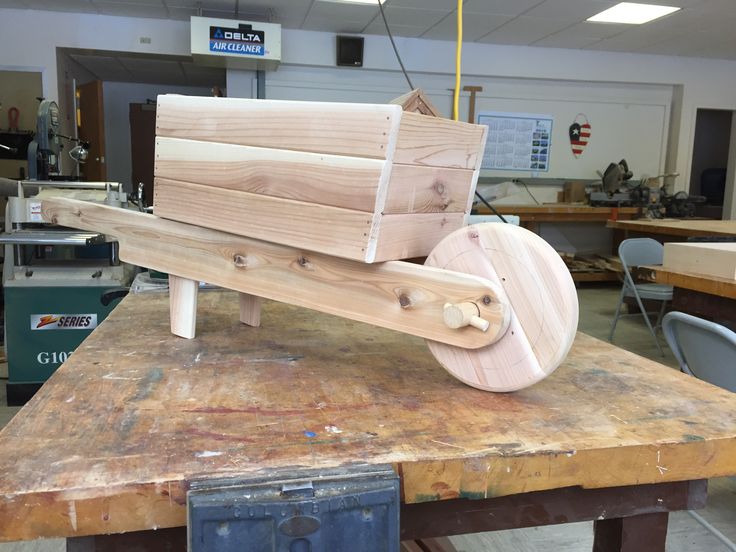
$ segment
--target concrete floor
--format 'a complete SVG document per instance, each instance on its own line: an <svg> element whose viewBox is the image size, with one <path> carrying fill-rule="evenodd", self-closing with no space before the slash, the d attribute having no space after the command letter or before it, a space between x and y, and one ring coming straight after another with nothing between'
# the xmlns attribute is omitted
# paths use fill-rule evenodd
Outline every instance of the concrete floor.
<svg viewBox="0 0 736 552"><path fill-rule="evenodd" d="M592 522L460 536L452 539L458 550L465 552L484 552L488 551L509 552L555 551L576 552L589 552L592 548ZM579 330L602 339L607 339L619 291L618 287L591 285L578 289L580 304ZM667 552L726 552L735 548L729 548L722 543L686 512L678 512L670 516L667 547ZM699 513L728 538L736 542L736 481L733 477L710 480L708 506ZM676 361L662 339L665 356L660 357L641 317L631 317L620 319L613 342L618 346L677 369ZM65 550L64 538L26 543L0 544L0 552L61 552ZM4 385L0 385L0 428L20 409L6 407Z"/></svg>

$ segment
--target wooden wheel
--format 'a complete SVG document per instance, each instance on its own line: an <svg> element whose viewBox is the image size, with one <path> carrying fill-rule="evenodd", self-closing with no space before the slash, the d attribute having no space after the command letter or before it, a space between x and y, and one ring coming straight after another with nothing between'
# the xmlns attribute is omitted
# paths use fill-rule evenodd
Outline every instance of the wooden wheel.
<svg viewBox="0 0 736 552"><path fill-rule="evenodd" d="M578 304L576 290L570 274L560 256L542 238L527 230L510 224L486 223L461 228L444 238L433 250L424 264L453 271L477 275L500 285L504 290L512 309L511 319L507 330L497 342L479 349L469 349L427 340L431 352L447 371L468 385L490 391L514 391L536 383L554 371L565 358L574 340L578 321Z"/></svg>

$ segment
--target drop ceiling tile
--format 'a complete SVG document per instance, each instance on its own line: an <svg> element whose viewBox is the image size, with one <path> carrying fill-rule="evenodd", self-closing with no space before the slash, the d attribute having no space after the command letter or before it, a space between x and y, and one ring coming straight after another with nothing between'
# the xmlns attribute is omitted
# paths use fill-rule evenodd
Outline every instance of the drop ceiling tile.
<svg viewBox="0 0 736 552"><path fill-rule="evenodd" d="M534 46L541 47L558 48L581 49L598 41L598 39L587 37L581 35L563 32L552 35L533 43Z"/></svg>
<svg viewBox="0 0 736 552"><path fill-rule="evenodd" d="M396 25L389 22L392 34L396 36L407 37L418 37L427 30L426 26L412 26ZM387 35L383 21L378 18L362 31L362 34Z"/></svg>
<svg viewBox="0 0 736 552"><path fill-rule="evenodd" d="M298 29L302 28L304 20L303 18L298 18L284 17L277 14L276 15L272 22L280 24L284 28Z"/></svg>
<svg viewBox="0 0 736 552"><path fill-rule="evenodd" d="M643 47L638 50L643 53L673 55L692 55L709 47L714 46L713 36L707 32L692 32L676 37L672 37L667 40Z"/></svg>
<svg viewBox="0 0 736 552"><path fill-rule="evenodd" d="M384 0L384 6L413 8L422 9L434 9L447 11L456 9L457 2L454 0Z"/></svg>
<svg viewBox="0 0 736 552"><path fill-rule="evenodd" d="M76 62L84 67L84 68L97 75L103 73L108 69L112 70L116 69L124 71L124 68L118 64L115 58L111 56L95 55L85 55L70 53L70 57Z"/></svg>
<svg viewBox="0 0 736 552"><path fill-rule="evenodd" d="M120 63L133 74L162 72L165 73L181 73L181 69L178 58L174 60L166 59L152 59L141 57L131 57L121 56L117 58Z"/></svg>
<svg viewBox="0 0 736 552"><path fill-rule="evenodd" d="M96 4L97 9L100 14L107 15L132 17L151 18L167 18L169 14L165 6L161 5L157 6L139 4L111 2L101 2Z"/></svg>
<svg viewBox="0 0 736 552"><path fill-rule="evenodd" d="M693 8L704 13L736 13L736 5L730 0L646 0L650 3L656 4L676 6L684 8Z"/></svg>
<svg viewBox="0 0 736 552"><path fill-rule="evenodd" d="M583 21L575 24L563 30L559 34L580 36L599 40L615 36L630 29L631 25L619 24L606 24Z"/></svg>
<svg viewBox="0 0 736 552"><path fill-rule="evenodd" d="M542 3L544 0L466 0L463 9L464 13L485 13L515 16L522 15L527 11Z"/></svg>
<svg viewBox="0 0 736 552"><path fill-rule="evenodd" d="M182 20L189 20L193 16L197 16L197 11L195 8L177 7L173 7L169 6L168 9L169 16L171 19Z"/></svg>
<svg viewBox="0 0 736 552"><path fill-rule="evenodd" d="M485 35L511 20L511 16L488 14L472 14L472 16L466 15L463 19L463 39L468 42L472 42ZM421 38L444 40L454 40L456 36L457 28L456 14L453 12L425 32Z"/></svg>
<svg viewBox="0 0 736 552"><path fill-rule="evenodd" d="M131 73L124 68L114 56L84 55L80 55L71 53L70 56L73 60L95 76L98 80L109 80L120 81L132 77Z"/></svg>
<svg viewBox="0 0 736 552"><path fill-rule="evenodd" d="M308 23L311 19L324 21L327 20L333 20L336 24L341 21L362 22L367 26L379 13L377 5L367 5L327 2L319 0L315 0L307 15L305 23Z"/></svg>
<svg viewBox="0 0 736 552"><path fill-rule="evenodd" d="M166 0L165 2L166 6L196 8L201 5L203 10L229 11L230 13L234 13L236 4L235 0Z"/></svg>
<svg viewBox="0 0 736 552"><path fill-rule="evenodd" d="M610 38L601 40L586 47L586 49L608 51L631 52L636 52L645 47L661 42L667 39L656 35L647 33L643 33L638 30L631 30Z"/></svg>
<svg viewBox="0 0 736 552"><path fill-rule="evenodd" d="M29 5L22 0L21 0L0 0L0 8L4 8L27 9Z"/></svg>
<svg viewBox="0 0 736 552"><path fill-rule="evenodd" d="M159 7L164 7L164 2L161 0L90 0L92 4L98 5L101 4L122 4L145 5Z"/></svg>
<svg viewBox="0 0 736 552"><path fill-rule="evenodd" d="M602 0L546 0L537 6L532 8L523 15L533 17L548 17L558 19L573 19L578 21L582 21L611 7L617 3L616 1Z"/></svg>
<svg viewBox="0 0 736 552"><path fill-rule="evenodd" d="M535 18L523 16L511 20L511 21L478 40L480 42L506 44L527 45L547 37L568 27L573 23L568 20L554 20L546 18Z"/></svg>
<svg viewBox="0 0 736 552"><path fill-rule="evenodd" d="M361 34L366 25L363 21L343 21L331 19L327 19L310 17L303 25L301 28L306 30L327 32L334 33L340 33Z"/></svg>
<svg viewBox="0 0 736 552"><path fill-rule="evenodd" d="M85 13L97 13L97 9L93 6L89 0L26 0L25 2L30 9L57 11Z"/></svg>
<svg viewBox="0 0 736 552"><path fill-rule="evenodd" d="M732 44L725 44L718 46L716 45L710 46L693 54L694 57L703 57L719 59L727 59L732 60L736 59L736 45Z"/></svg>
<svg viewBox="0 0 736 552"><path fill-rule="evenodd" d="M393 25L404 26L412 26L416 27L425 26L427 29L437 23L454 10L450 8L442 10L437 10L395 7L387 6L384 10L389 24L393 30ZM380 20L380 15L375 18Z"/></svg>

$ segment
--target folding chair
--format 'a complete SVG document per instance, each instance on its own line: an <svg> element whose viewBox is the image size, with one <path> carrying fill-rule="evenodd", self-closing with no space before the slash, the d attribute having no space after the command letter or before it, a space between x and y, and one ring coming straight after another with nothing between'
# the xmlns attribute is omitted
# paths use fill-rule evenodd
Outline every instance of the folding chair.
<svg viewBox="0 0 736 552"><path fill-rule="evenodd" d="M670 312L663 318L663 333L683 372L736 393L736 333L722 325L680 312Z"/></svg>
<svg viewBox="0 0 736 552"><path fill-rule="evenodd" d="M645 265L662 265L664 248L662 244L650 238L635 238L624 240L620 245L618 251L624 272L624 281L608 341L612 341L618 320L622 316L621 309L625 297L634 297L646 324L655 341L658 351L662 357L664 354L654 329L660 326L667 302L672 300L673 290L672 286L649 283L636 283L631 274L630 268ZM655 325L653 327L643 304L644 299L661 301L662 302ZM635 315L639 313L629 313Z"/></svg>

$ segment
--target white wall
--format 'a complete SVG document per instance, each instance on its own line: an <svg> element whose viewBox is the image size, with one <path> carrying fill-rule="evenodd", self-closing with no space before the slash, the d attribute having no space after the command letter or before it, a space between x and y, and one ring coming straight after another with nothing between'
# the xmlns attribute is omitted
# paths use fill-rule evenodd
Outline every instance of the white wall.
<svg viewBox="0 0 736 552"><path fill-rule="evenodd" d="M721 60L510 46L470 43L463 46L464 83L486 78L549 80L599 86L609 83L628 86L655 85L680 86L672 114L681 113L669 124L671 144L667 145L666 170L689 176L696 108L707 108L736 110L736 62ZM0 69L37 69L43 72L44 91L48 97L56 97L56 46L168 54L187 54L189 50L189 22L22 10L0 9ZM334 68L334 34L286 29L283 34L282 53L285 74L288 67L313 68L324 75L349 83L358 72ZM425 81L442 82L442 89L451 88L455 46L450 42L397 38L397 45L417 86L425 86ZM405 91L391 46L384 36L366 36L364 66L359 72L374 77L379 86ZM687 189L687 176L682 176L675 181L676 189ZM28 41L28 29L43 29ZM151 37L151 44L140 44L140 37ZM278 80L278 72L269 73L269 80ZM228 83L238 81L237 75L228 75ZM432 86L434 92L446 92Z"/></svg>
<svg viewBox="0 0 736 552"><path fill-rule="evenodd" d="M476 112L495 111L549 114L554 117L550 172L539 173L540 177L570 179L597 179L596 170L604 170L610 162L626 158L636 177L661 175L665 166L667 137L673 93L673 86L624 83L586 83L528 78L466 77L466 84L480 85L484 89L477 97ZM345 68L326 71L322 68L284 65L278 71L267 74L266 93L268 98L332 101L383 102L406 92L408 85L400 74L384 71L367 71ZM414 84L423 88L441 111L449 116L452 102L452 76L423 74L416 77ZM575 158L572 153L568 135L568 127L579 112L585 113L593 127L591 140L582 156ZM488 170L483 175L510 178L530 178L531 172ZM461 117L466 119L469 101L462 101ZM227 93L234 97L240 89L231 90ZM230 70L228 78L239 72Z"/></svg>
<svg viewBox="0 0 736 552"><path fill-rule="evenodd" d="M106 159L108 180L123 183L127 191L132 191L131 182L132 167L131 154L131 142L129 118L129 103L145 103L148 98L155 101L158 95L168 93L177 94L210 96L211 92L209 87L192 87L148 84L104 82L103 89Z"/></svg>

